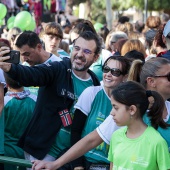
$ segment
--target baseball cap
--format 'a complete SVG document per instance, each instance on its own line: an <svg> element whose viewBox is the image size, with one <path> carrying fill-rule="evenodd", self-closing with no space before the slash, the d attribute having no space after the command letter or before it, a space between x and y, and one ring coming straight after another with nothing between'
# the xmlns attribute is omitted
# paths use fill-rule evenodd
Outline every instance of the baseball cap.
<svg viewBox="0 0 170 170"><path fill-rule="evenodd" d="M163 35L166 37L170 38L170 36L167 35L170 33L170 19L166 24L163 31Z"/></svg>

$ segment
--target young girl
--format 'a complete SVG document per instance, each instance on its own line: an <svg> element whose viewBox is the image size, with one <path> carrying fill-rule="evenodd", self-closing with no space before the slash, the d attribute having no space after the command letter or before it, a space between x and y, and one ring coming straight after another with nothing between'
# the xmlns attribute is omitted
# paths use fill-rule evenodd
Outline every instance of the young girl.
<svg viewBox="0 0 170 170"><path fill-rule="evenodd" d="M163 121L162 116L164 105L164 101L162 97L155 91L146 91L143 86L135 82L130 81L121 84L115 88L112 92L111 99L112 109L111 114L115 123L119 126L126 126L113 133L110 144L109 154L108 158L110 162L110 170L124 169L129 170L135 169L140 170L166 170L170 168L170 158L167 143L155 129L159 126L164 128L168 125ZM154 102L150 108L149 113L151 117L151 123L153 127L146 125L143 121L143 116L147 110L149 105L149 101L148 98L152 96L154 98Z"/></svg>

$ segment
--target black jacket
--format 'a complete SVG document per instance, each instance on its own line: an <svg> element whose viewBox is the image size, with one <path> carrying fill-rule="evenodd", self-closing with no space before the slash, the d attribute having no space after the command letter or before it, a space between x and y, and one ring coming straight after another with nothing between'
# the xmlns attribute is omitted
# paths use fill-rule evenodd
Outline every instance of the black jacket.
<svg viewBox="0 0 170 170"><path fill-rule="evenodd" d="M18 143L18 146L31 155L38 159L43 159L48 152L54 141L57 133L61 127L62 123L58 112L65 109L69 109L73 103L74 99L74 95L73 86L71 75L71 63L69 59L65 58L60 62L54 62L46 64L42 64L37 66L32 67L28 67L20 65L16 65L12 64L11 70L7 73L14 79L24 86L40 86L39 90L38 95L33 117L30 122L21 138ZM93 72L89 70L89 72L93 80L95 86L100 84L96 76Z"/></svg>

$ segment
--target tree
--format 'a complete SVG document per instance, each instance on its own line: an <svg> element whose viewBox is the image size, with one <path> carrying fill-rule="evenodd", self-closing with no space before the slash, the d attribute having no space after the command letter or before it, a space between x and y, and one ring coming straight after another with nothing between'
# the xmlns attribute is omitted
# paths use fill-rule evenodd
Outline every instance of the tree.
<svg viewBox="0 0 170 170"><path fill-rule="evenodd" d="M139 9L144 9L144 0L126 0L126 3L122 3L122 0L112 0L113 8L113 9L124 10L134 6ZM159 10L169 9L170 3L170 1L168 0L148 0L148 9L149 11L156 10L161 11Z"/></svg>
<svg viewBox="0 0 170 170"><path fill-rule="evenodd" d="M65 8L67 13L72 13L73 7L73 0L67 0L66 4L66 8Z"/></svg>

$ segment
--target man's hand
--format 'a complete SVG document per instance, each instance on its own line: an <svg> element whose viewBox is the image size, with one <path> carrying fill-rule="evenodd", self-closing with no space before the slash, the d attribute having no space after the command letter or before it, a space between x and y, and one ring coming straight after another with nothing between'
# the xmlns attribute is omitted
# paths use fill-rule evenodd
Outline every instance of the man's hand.
<svg viewBox="0 0 170 170"><path fill-rule="evenodd" d="M2 46L0 49L0 57L1 57L7 53L11 52L10 51L10 48L6 46Z"/></svg>
<svg viewBox="0 0 170 170"><path fill-rule="evenodd" d="M41 169L46 170L56 170L57 168L55 166L54 162L44 161L36 160L31 163L33 163L32 170L43 170Z"/></svg>
<svg viewBox="0 0 170 170"><path fill-rule="evenodd" d="M3 62L6 60L10 58L10 56L2 57L4 55L10 52L10 48L5 46L4 46L0 48L0 67L4 72L8 72L10 69L11 68L11 64L9 63Z"/></svg>

